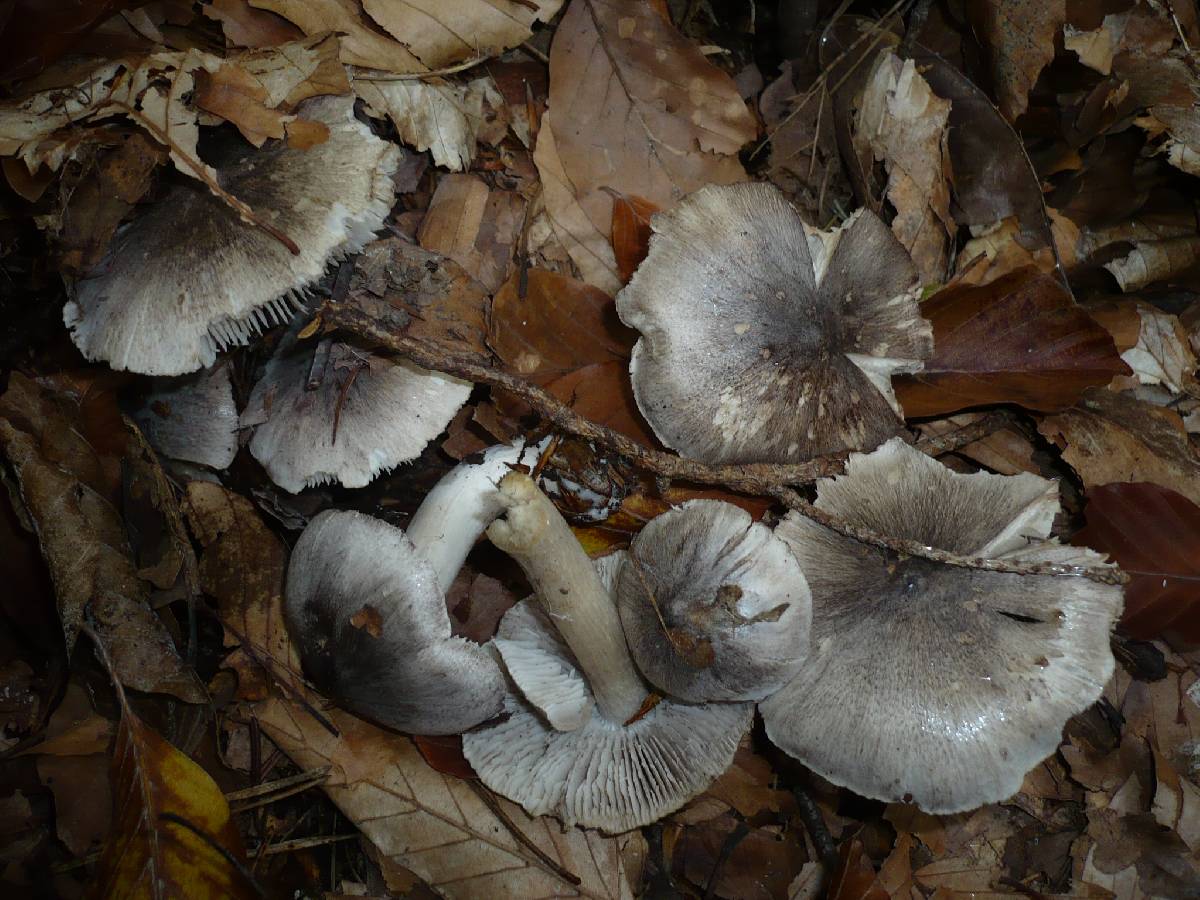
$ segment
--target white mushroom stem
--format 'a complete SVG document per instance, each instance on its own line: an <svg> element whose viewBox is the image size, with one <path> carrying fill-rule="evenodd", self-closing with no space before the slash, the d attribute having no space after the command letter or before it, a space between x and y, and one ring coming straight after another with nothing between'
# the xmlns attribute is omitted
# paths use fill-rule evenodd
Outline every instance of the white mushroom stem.
<svg viewBox="0 0 1200 900"><path fill-rule="evenodd" d="M600 580L593 565L557 509L526 474L511 471L499 484L500 500L507 509L506 518L494 521L486 532L493 543L516 560L527 575L539 599L582 668L601 713L612 722L623 725L639 711L648 692L638 673L628 650L616 606Z"/></svg>
<svg viewBox="0 0 1200 900"><path fill-rule="evenodd" d="M406 529L407 536L433 567L444 592L461 569L469 552L491 522L504 511L497 485L515 464L537 458L537 447L525 447L523 440L511 444L488 448L480 463L461 463L440 480L424 499Z"/></svg>

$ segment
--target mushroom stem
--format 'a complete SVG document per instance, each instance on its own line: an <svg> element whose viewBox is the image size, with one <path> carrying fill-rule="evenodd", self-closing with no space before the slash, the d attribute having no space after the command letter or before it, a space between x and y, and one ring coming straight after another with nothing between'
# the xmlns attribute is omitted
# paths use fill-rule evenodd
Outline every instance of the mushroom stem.
<svg viewBox="0 0 1200 900"><path fill-rule="evenodd" d="M443 591L447 591L475 543L492 521L504 511L497 484L532 448L526 448L522 440L513 443L489 448L478 463L461 463L441 479L424 499L405 530L408 537L434 568Z"/></svg>
<svg viewBox="0 0 1200 900"><path fill-rule="evenodd" d="M499 484L498 497L507 510L506 518L494 521L486 532L494 544L514 558L527 575L539 599L581 666L601 713L611 721L623 725L639 711L648 692L633 664L614 602L600 580L593 565L556 508L527 475L511 471Z"/></svg>

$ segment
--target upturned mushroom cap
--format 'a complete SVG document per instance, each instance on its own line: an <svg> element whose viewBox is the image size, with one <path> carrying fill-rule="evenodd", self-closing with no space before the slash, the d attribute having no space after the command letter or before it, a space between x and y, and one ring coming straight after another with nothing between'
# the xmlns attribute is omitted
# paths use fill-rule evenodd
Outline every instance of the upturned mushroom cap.
<svg viewBox="0 0 1200 900"><path fill-rule="evenodd" d="M1114 667L1108 636L1122 606L1121 588L1076 577L1031 576L966 569L915 558L896 560L881 550L841 536L793 513L775 530L794 550L808 579L813 598L812 655L792 682L760 705L768 735L775 744L829 780L865 796L891 802L910 800L931 814L954 813L1005 799L1017 792L1027 771L1055 750L1065 721L1097 700ZM1055 484L1032 475L957 474L897 439L868 455L852 454L844 476L818 482L818 506L852 523L963 555L1095 565L1101 558L1090 550L1063 546L1048 536L1058 505Z"/></svg>
<svg viewBox="0 0 1200 900"><path fill-rule="evenodd" d="M514 685L504 696L504 717L463 735L463 752L486 785L520 804L531 815L554 815L568 825L578 824L617 833L646 825L674 811L702 791L730 765L741 737L749 727L754 707L749 703L691 705L665 699L627 726L609 721L591 704L588 719L572 731L557 731ZM504 615L518 618L521 633L532 647L560 661L567 679L585 682L569 649L560 641L548 616L535 602L523 601Z"/></svg>
<svg viewBox="0 0 1200 900"><path fill-rule="evenodd" d="M456 378L423 369L403 360L388 359L330 339L309 345L284 341L253 390L242 419L243 427L255 426L249 449L276 484L293 493L331 481L353 488L365 486L381 472L417 457L434 437L440 434L470 395L471 385Z"/></svg>
<svg viewBox="0 0 1200 900"><path fill-rule="evenodd" d="M800 565L786 544L739 507L716 500L692 500L654 518L636 536L617 580L616 598L630 651L643 675L664 693L691 702L763 699L789 682L807 657L811 619L811 596Z"/></svg>
<svg viewBox="0 0 1200 900"><path fill-rule="evenodd" d="M331 133L325 142L304 151L278 143L261 150L246 149L220 171L222 186L286 235L301 249L296 256L277 239L240 219L237 213L198 184L181 184L118 234L111 249L111 262L100 275L77 283L75 299L64 307L64 319L76 344L87 359L107 361L114 369L173 376L211 365L219 348L245 343L268 325L288 320L299 306L298 294L321 276L331 260L362 248L384 221L394 197L391 176L398 164L400 149L375 137L353 114L353 96L312 98L299 107L299 116L324 123Z"/></svg>
<svg viewBox="0 0 1200 900"><path fill-rule="evenodd" d="M170 379L156 379L155 385L133 417L151 445L159 452L170 458L222 469L230 465L237 454L239 419L227 363L221 362L202 372Z"/></svg>
<svg viewBox="0 0 1200 900"><path fill-rule="evenodd" d="M803 221L778 190L767 183L708 186L684 198L673 210L653 217L649 254L616 300L621 320L641 332L630 367L637 404L661 441L682 454L712 463L793 462L844 449L871 449L897 432L901 420L891 385L892 373L917 371L932 352L931 325L921 318L915 296L916 268L890 229L869 211L859 210L836 232L807 234Z"/></svg>
<svg viewBox="0 0 1200 900"><path fill-rule="evenodd" d="M483 647L451 635L451 624L435 571L400 530L384 522L356 512L326 511L311 521L294 548L288 570L286 606L287 622L309 676L331 699L355 713L396 730L421 734L457 734L499 713L504 692L503 679L497 663Z"/></svg>

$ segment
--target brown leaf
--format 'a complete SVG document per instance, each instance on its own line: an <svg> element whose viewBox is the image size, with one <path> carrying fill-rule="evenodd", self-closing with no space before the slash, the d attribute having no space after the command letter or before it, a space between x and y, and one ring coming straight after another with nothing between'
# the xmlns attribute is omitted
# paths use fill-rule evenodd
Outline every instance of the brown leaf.
<svg viewBox="0 0 1200 900"><path fill-rule="evenodd" d="M644 420L636 404L629 376L629 363L622 359L587 365L545 382L545 387L548 392L586 418L615 430L650 448L658 448L660 444Z"/></svg>
<svg viewBox="0 0 1200 900"><path fill-rule="evenodd" d="M508 278L513 268L518 241L524 219L526 202L517 192L490 189L477 175L451 175L441 177L418 233L418 239L422 247L453 259L485 287L490 294L496 292Z"/></svg>
<svg viewBox="0 0 1200 900"><path fill-rule="evenodd" d="M413 742L425 762L436 771L461 779L474 779L478 777L470 763L463 754L461 735L443 735L441 736L413 736Z"/></svg>
<svg viewBox="0 0 1200 900"><path fill-rule="evenodd" d="M775 773L770 763L764 758L754 753L750 746L750 739L748 735L739 746L731 766L711 784L706 792L707 796L714 797L726 803L744 818L751 818L765 812L777 813L794 808L794 800L789 792L774 787Z"/></svg>
<svg viewBox="0 0 1200 900"><path fill-rule="evenodd" d="M18 373L12 373L7 391L0 401L0 447L16 475L20 496L32 521L56 591L60 617L68 648L74 645L85 609L90 605L98 627L108 643L118 677L126 685L142 691L164 691L188 702L204 702L207 694L197 678L178 655L166 629L147 604L148 588L138 577L120 517L114 507L75 473L92 471L97 463L95 452L83 441L59 408L55 398Z"/></svg>
<svg viewBox="0 0 1200 900"><path fill-rule="evenodd" d="M122 715L111 765L111 777L114 788L113 829L108 838L92 886L92 897L105 898L121 896L153 898L184 897L257 898L261 893L229 859L245 858L240 838L220 788L204 770L142 722L130 708L118 686Z"/></svg>
<svg viewBox="0 0 1200 900"><path fill-rule="evenodd" d="M653 214L659 211L659 207L639 196L616 195L613 199L611 231L613 248L621 283L626 284L647 254L651 234L650 219Z"/></svg>
<svg viewBox="0 0 1200 900"><path fill-rule="evenodd" d="M1200 503L1200 459L1189 442L1181 418L1172 411L1147 404L1127 395L1094 388L1086 391L1079 405L1060 414L1043 419L1039 424L1039 432L1062 447L1063 458L1078 474L1088 490L1115 482L1151 482L1176 491L1195 503Z"/></svg>
<svg viewBox="0 0 1200 900"><path fill-rule="evenodd" d="M1086 526L1072 538L1072 542L1109 554L1133 580L1125 588L1125 610L1120 623L1126 632L1138 639L1166 637L1176 645L1200 646L1200 507L1171 489L1148 483L1118 483L1099 486L1089 491L1085 510Z"/></svg>
<svg viewBox="0 0 1200 900"><path fill-rule="evenodd" d="M989 53L993 81L1000 109L1010 121L1015 121L1027 108L1029 94L1043 68L1053 59L1055 39L1066 18L1066 0L973 0L968 5L968 12L976 32Z"/></svg>
<svg viewBox="0 0 1200 900"><path fill-rule="evenodd" d="M219 21L228 43L237 47L263 48L279 45L302 37L303 33L280 16L270 12L252 8L247 0L214 0L201 8L206 17Z"/></svg>
<svg viewBox="0 0 1200 900"><path fill-rule="evenodd" d="M862 841L855 836L844 841L839 848L839 864L832 874L828 895L829 900L887 900L888 894L878 882L875 870L865 853Z"/></svg>
<svg viewBox="0 0 1200 900"><path fill-rule="evenodd" d="M204 550L198 570L203 591L217 600L220 618L227 625L226 646L241 647L225 659L225 664L237 670L239 678L238 695L244 699L260 699L267 696L272 679L255 660L268 658L283 662L293 673L301 670L282 621L282 598L287 554L281 542L263 523L251 502L217 484L196 481L188 484L185 510L191 529Z"/></svg>
<svg viewBox="0 0 1200 900"><path fill-rule="evenodd" d="M1040 475L1040 470L1033 458L1035 447L1019 428L1013 427L999 429L978 440L959 448L955 452L1001 474L1012 475L1025 471ZM936 437L953 433L983 418L984 413L966 413L922 423L917 426L923 437Z"/></svg>
<svg viewBox="0 0 1200 900"><path fill-rule="evenodd" d="M793 830L785 831L777 827L750 828L728 813L685 829L673 847L672 864L675 871L707 896L739 900L773 900L786 897L789 885L799 872L803 861L802 838Z"/></svg>
<svg viewBox="0 0 1200 900"><path fill-rule="evenodd" d="M560 22L550 51L550 115L543 117L534 159L542 178L546 208L555 229L586 281L614 294L622 284L610 241L613 192L638 196L662 208L670 207L680 196L709 183L729 183L746 179L735 153L756 134L755 124L730 77L714 66L650 4L634 0L573 0Z"/></svg>
<svg viewBox="0 0 1200 900"><path fill-rule="evenodd" d="M897 397L908 416L932 415L990 403L1017 403L1033 409L1055 410L1070 406L1088 386L1107 384L1115 375L1128 373L1108 333L1079 308L1053 278L1024 269L983 286L951 285L921 304L922 315L933 323L935 352L921 372L896 379Z"/></svg>
<svg viewBox="0 0 1200 900"><path fill-rule="evenodd" d="M268 98L268 92L261 82L237 64L226 61L213 71L197 70L195 78L194 102L197 106L234 124L246 140L256 147L260 147L270 138L281 139L285 136L284 115L279 110L270 108L264 103Z"/></svg>

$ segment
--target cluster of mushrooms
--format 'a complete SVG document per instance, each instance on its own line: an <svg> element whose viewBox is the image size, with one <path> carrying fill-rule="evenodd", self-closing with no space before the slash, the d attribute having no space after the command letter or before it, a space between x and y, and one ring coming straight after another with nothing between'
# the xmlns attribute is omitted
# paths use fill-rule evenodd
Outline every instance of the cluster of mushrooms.
<svg viewBox="0 0 1200 900"><path fill-rule="evenodd" d="M311 520L293 550L287 579L287 618L309 676L335 702L386 727L414 734L462 734L464 753L484 783L534 814L615 833L643 826L683 806L729 766L758 706L769 740L828 780L868 797L947 814L1006 799L1057 745L1065 721L1097 699L1114 667L1108 636L1122 606L1121 588L1082 578L999 573L892 555L791 512L772 529L725 501L692 500L650 521L625 551L590 560L558 511L529 474L538 449L517 441L460 464L432 490L404 530L358 512L328 510ZM891 375L919 370L932 351L931 326L921 318L913 264L886 224L864 210L830 233L809 228L776 189L763 183L705 187L654 219L649 255L616 300L620 318L640 332L630 371L639 408L663 444L709 463L794 462L850 449L845 474L818 482L815 505L847 523L959 555L1024 562L1103 563L1092 551L1063 545L1050 535L1058 504L1056 484L1034 475L958 474L906 444ZM234 154L221 168L222 184L296 241L296 255L194 185L184 185L118 234L111 264L79 286L64 315L82 352L115 366L161 377L137 418L161 453L219 469L231 463L242 433L271 478L289 492L332 481L354 488L421 452L467 400L472 385L336 339L303 340L296 324L284 337L240 414L220 351L292 318L330 262L360 250L386 219L399 152L356 119L351 97L307 100L300 113L329 127L330 140L306 152L281 146ZM534 594L505 613L494 638L483 646L452 635L444 594L483 535L524 569Z"/></svg>

